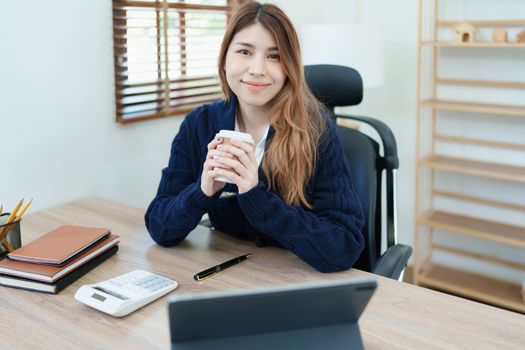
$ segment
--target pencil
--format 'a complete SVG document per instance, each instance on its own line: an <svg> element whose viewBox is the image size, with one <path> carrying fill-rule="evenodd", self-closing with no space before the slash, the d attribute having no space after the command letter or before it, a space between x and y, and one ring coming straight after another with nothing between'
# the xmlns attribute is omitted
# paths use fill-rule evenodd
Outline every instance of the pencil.
<svg viewBox="0 0 525 350"><path fill-rule="evenodd" d="M17 214L23 202L23 198L13 210L6 221L5 224L9 224L10 223L16 218L16 214Z"/></svg>
<svg viewBox="0 0 525 350"><path fill-rule="evenodd" d="M19 215L18 214L16 220L21 220L21 219L23 215L26 211L32 202L33 198L31 198L31 200L27 203L26 204Z"/></svg>

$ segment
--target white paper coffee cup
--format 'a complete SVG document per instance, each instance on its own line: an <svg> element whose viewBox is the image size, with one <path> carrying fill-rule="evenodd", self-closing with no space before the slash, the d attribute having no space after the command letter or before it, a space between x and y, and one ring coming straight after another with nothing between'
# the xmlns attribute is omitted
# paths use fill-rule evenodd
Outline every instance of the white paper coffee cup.
<svg viewBox="0 0 525 350"><path fill-rule="evenodd" d="M253 145L254 141L253 137L249 134L230 130L221 130L215 135L216 139L220 138L223 140L222 144L228 144L233 139L245 142ZM230 181L229 180L221 176L214 179L218 181L230 183Z"/></svg>

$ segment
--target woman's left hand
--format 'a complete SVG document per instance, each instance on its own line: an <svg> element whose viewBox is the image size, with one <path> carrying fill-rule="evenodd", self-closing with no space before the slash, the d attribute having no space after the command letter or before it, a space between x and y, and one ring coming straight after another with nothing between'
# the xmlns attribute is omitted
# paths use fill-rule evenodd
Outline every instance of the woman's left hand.
<svg viewBox="0 0 525 350"><path fill-rule="evenodd" d="M214 160L219 163L223 164L226 169L216 168L215 173L219 176L223 176L233 183L237 185L240 194L247 192L253 188L258 184L258 165L255 157L254 146L245 142L231 139L230 144L221 144L217 146L217 150L231 154L235 157L230 158L215 156Z"/></svg>

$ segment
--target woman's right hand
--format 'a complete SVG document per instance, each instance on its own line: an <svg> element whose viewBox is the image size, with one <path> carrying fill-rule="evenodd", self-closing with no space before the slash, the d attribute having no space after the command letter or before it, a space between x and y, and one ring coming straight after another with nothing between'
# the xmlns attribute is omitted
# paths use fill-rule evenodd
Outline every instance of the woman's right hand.
<svg viewBox="0 0 525 350"><path fill-rule="evenodd" d="M201 189L203 193L209 197L211 197L225 186L225 182L215 181L214 179L217 175L214 169L222 166L214 160L214 157L220 156L225 157L231 157L229 153L222 152L216 149L218 145L222 143L222 140L213 139L207 146L208 150L206 160L203 166L203 170L201 178Z"/></svg>

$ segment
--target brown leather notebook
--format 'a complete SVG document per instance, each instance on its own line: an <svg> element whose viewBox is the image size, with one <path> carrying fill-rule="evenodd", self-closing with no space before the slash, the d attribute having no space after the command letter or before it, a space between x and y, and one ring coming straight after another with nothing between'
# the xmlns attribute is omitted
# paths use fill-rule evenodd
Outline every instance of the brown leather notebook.
<svg viewBox="0 0 525 350"><path fill-rule="evenodd" d="M97 256L103 253L112 247L118 244L119 240L119 236L110 234L111 235L99 241L63 266L55 266L38 264L7 259L0 261L0 274L4 274L26 278L45 282L52 283L88 262Z"/></svg>
<svg viewBox="0 0 525 350"><path fill-rule="evenodd" d="M68 225L64 225L40 237L8 254L8 257L13 260L30 262L39 264L60 265L64 264L73 257L110 234L109 228L97 228Z"/></svg>
<svg viewBox="0 0 525 350"><path fill-rule="evenodd" d="M56 294L95 268L115 254L118 250L118 244L112 245L112 247L70 272L53 283L49 283L40 281L36 281L32 279L23 278L4 274L0 274L0 286L15 288L46 293Z"/></svg>

